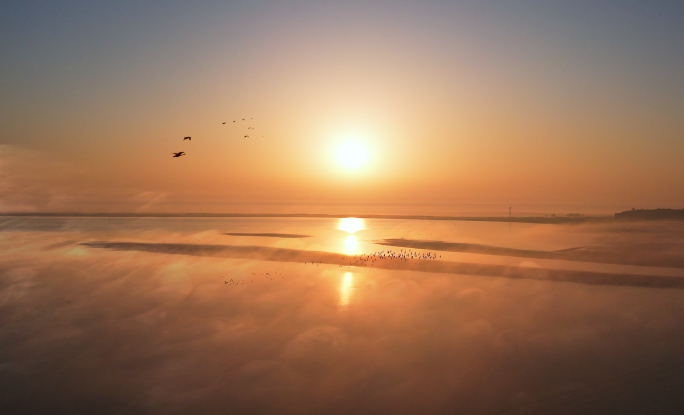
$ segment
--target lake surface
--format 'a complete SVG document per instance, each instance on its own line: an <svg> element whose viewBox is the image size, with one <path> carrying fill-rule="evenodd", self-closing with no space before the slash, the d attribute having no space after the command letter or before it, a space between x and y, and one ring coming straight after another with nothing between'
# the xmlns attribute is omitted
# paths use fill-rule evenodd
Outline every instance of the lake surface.
<svg viewBox="0 0 684 415"><path fill-rule="evenodd" d="M461 413L465 414L640 413L677 413L684 410L684 233L683 223L607 223L568 225L340 218L117 218L1 217L0 222L0 413Z"/></svg>

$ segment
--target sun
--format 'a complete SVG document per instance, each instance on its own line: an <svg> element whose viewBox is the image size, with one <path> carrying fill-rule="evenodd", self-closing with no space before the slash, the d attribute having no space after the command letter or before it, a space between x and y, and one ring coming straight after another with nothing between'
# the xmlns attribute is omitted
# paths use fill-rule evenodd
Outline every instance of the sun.
<svg viewBox="0 0 684 415"><path fill-rule="evenodd" d="M367 162L368 154L364 146L358 143L353 142L349 142L341 145L338 150L337 155L338 160L343 167L350 169L356 169L363 166Z"/></svg>

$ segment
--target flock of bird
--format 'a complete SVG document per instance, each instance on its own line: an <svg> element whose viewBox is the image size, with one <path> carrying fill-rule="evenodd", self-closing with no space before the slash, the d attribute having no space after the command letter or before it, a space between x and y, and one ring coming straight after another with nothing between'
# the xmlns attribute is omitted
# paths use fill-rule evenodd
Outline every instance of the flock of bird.
<svg viewBox="0 0 684 415"><path fill-rule="evenodd" d="M173 152L172 155L173 158L177 158L186 155L186 153L182 151L178 152ZM189 141L193 140L191 136L187 136L183 138L183 141L187 140ZM255 130L255 128L250 126L249 128L248 126L248 130ZM244 135L244 138L248 138L251 136L247 135ZM240 120L244 121L247 119L243 118ZM223 123L222 121L222 125L226 124L225 120ZM234 123L238 120L234 120L232 122ZM251 121L254 118L250 118Z"/></svg>
<svg viewBox="0 0 684 415"><path fill-rule="evenodd" d="M442 257L441 256L431 252L426 253L414 251L410 249L402 249L399 251L385 250L368 254L356 255L351 258L354 260L349 262L348 266L367 266L370 262L370 265L374 265L376 261L391 260L399 260L408 261L409 259L428 260L435 260ZM342 267L341 263L339 266Z"/></svg>
<svg viewBox="0 0 684 415"><path fill-rule="evenodd" d="M263 272L259 274L253 271L248 278L250 278L249 282L252 283L254 282L254 278L258 276L262 276L269 281L273 281L273 277L280 275L283 280L285 275L295 268L278 268L275 270L271 270L268 272ZM246 279L232 279L225 281L224 279L224 285L244 285ZM226 278L223 276L218 276L221 278Z"/></svg>

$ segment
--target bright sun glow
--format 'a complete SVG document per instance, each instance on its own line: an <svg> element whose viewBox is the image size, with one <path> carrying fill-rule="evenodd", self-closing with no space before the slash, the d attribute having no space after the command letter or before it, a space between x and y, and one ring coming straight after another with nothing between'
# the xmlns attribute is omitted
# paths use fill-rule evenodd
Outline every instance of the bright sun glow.
<svg viewBox="0 0 684 415"><path fill-rule="evenodd" d="M345 231L349 233L354 233L360 230L365 229L365 224L363 219L359 218L341 218L338 224L338 229Z"/></svg>
<svg viewBox="0 0 684 415"><path fill-rule="evenodd" d="M360 144L351 142L343 144L338 150L337 156L339 161L345 168L354 169L361 167L366 163L368 156L366 149Z"/></svg>

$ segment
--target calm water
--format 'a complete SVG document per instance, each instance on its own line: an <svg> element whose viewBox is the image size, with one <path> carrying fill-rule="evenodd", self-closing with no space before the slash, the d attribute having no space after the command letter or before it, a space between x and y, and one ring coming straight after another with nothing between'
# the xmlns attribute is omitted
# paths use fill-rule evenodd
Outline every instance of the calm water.
<svg viewBox="0 0 684 415"><path fill-rule="evenodd" d="M447 413L486 414L511 408L503 413L676 413L684 409L684 228L677 223L556 225L391 220L333 219L6 218L0 219L0 413ZM574 250L588 251L604 263L573 259L539 258L539 252ZM435 241L479 247L479 253L435 250ZM426 249L408 248L418 240ZM502 254L490 247L510 249Z"/></svg>

